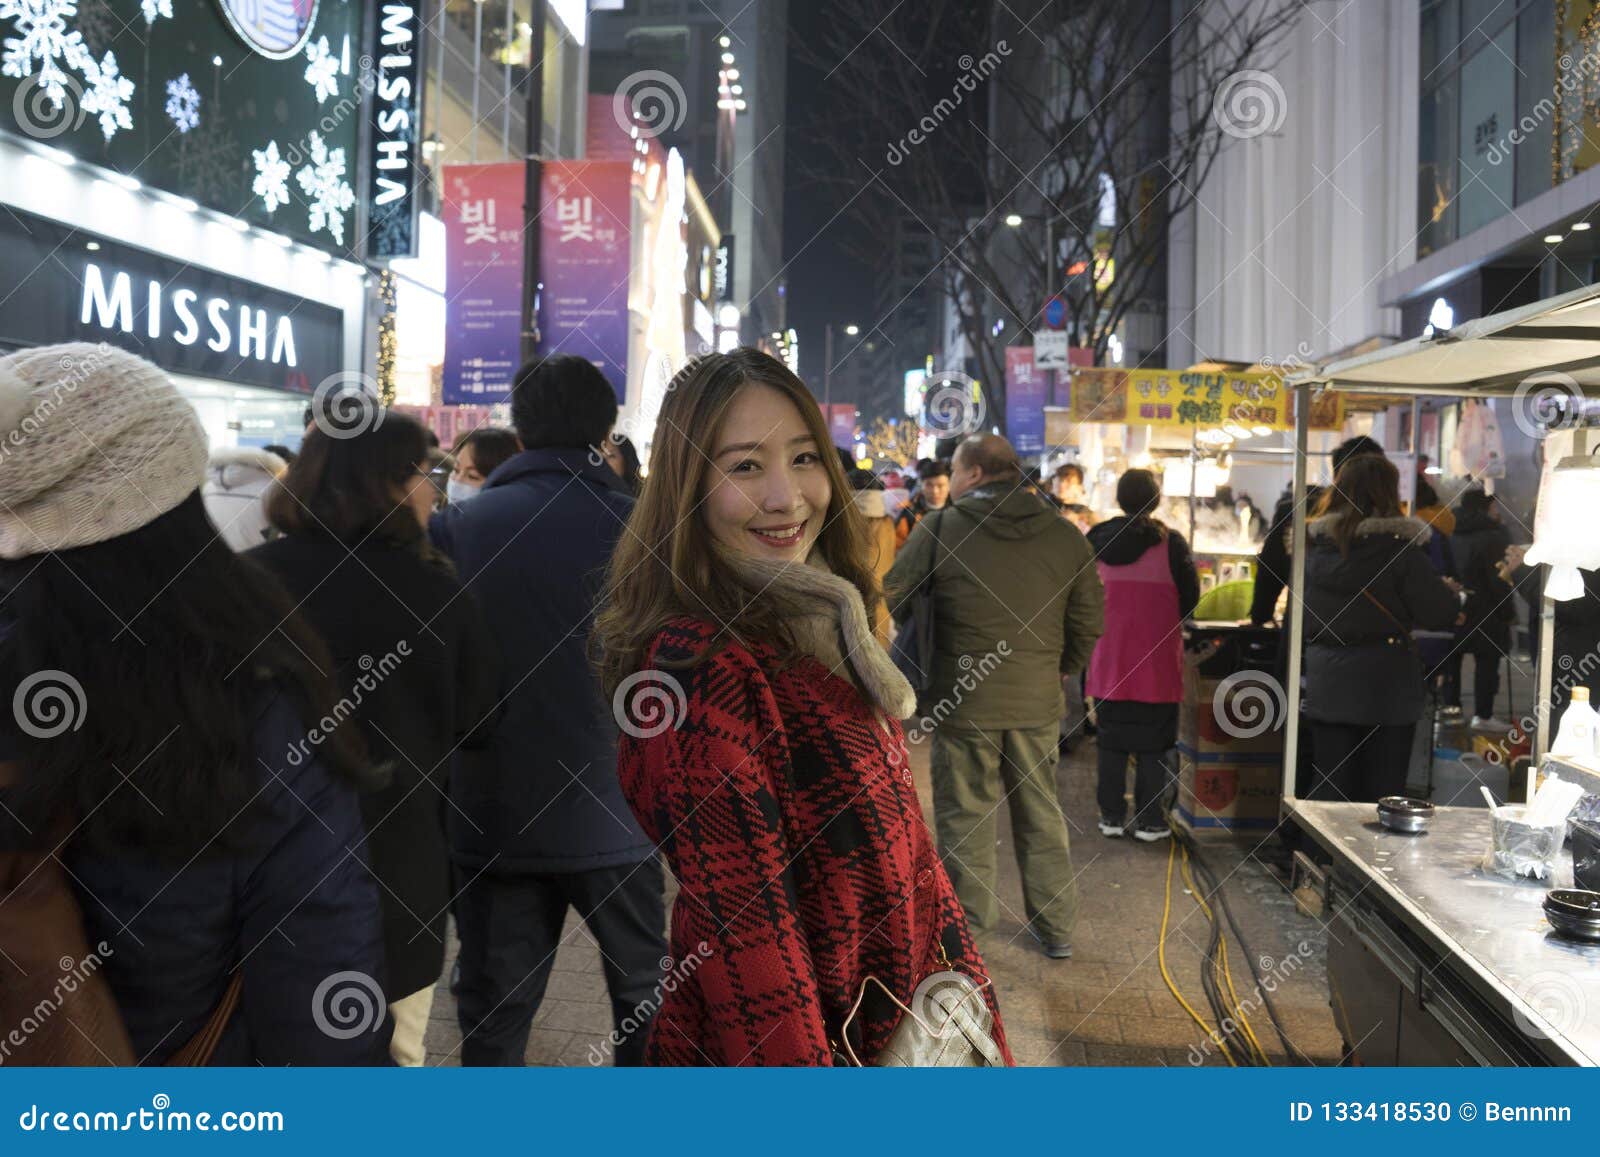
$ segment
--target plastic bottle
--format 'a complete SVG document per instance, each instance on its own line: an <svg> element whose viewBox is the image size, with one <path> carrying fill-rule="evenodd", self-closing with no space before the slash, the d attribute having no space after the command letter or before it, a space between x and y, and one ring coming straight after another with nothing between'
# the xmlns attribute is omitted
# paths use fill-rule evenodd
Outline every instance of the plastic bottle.
<svg viewBox="0 0 1600 1157"><path fill-rule="evenodd" d="M1600 733L1600 715L1591 707L1588 687L1578 686L1571 689L1571 699L1561 717L1556 738L1551 748L1551 754L1573 760L1586 766L1596 765L1597 737Z"/></svg>

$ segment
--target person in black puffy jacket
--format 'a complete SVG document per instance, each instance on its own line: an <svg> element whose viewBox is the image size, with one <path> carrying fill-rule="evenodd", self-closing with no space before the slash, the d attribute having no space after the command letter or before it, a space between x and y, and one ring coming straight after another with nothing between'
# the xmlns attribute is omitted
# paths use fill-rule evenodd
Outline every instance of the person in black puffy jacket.
<svg viewBox="0 0 1600 1157"><path fill-rule="evenodd" d="M1363 454L1346 459L1309 525L1305 583L1306 695L1303 711L1312 724L1313 770L1308 798L1366 802L1405 791L1414 730L1424 704L1422 661L1410 633L1416 628L1442 629L1456 623L1460 613L1458 589L1435 572L1424 550L1431 533L1427 524L1401 515L1396 467L1381 455Z"/></svg>
<svg viewBox="0 0 1600 1157"><path fill-rule="evenodd" d="M1513 583L1502 577L1506 551L1511 544L1510 532L1501 524L1500 511L1494 496L1475 488L1463 492L1455 512L1455 531L1451 541L1457 573L1466 590L1465 621L1458 634L1458 654L1469 654L1474 658L1473 707L1475 725L1494 723L1493 710L1500 683L1500 664L1511 646L1511 625L1517 616ZM1455 686L1455 706L1460 706L1459 676Z"/></svg>

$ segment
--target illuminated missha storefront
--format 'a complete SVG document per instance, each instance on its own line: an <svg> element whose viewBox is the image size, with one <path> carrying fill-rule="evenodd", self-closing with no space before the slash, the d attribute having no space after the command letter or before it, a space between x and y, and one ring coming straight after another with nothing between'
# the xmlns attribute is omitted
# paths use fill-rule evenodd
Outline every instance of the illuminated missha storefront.
<svg viewBox="0 0 1600 1157"><path fill-rule="evenodd" d="M133 350L162 366L195 404L214 446L298 443L307 398L324 382L356 383L369 368L375 339L366 259L407 254L415 235L416 70L422 15L413 6L324 0L39 0L0 20L7 73L0 86L0 349L65 341L104 341Z"/></svg>

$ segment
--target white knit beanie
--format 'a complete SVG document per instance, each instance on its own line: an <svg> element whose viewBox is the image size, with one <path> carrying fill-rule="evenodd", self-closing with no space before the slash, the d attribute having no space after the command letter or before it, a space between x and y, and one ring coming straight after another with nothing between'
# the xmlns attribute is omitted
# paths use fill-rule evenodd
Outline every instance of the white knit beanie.
<svg viewBox="0 0 1600 1157"><path fill-rule="evenodd" d="M0 558L13 559L102 542L136 530L177 506L205 482L208 442L196 412L165 375L151 363L107 344L76 343L31 348L0 358Z"/></svg>

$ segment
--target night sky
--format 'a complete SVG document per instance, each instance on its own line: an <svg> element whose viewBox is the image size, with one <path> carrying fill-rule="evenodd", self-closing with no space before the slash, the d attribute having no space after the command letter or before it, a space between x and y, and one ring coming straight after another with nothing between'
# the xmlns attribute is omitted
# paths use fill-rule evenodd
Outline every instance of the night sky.
<svg viewBox="0 0 1600 1157"><path fill-rule="evenodd" d="M818 45L829 5L815 0L797 0L789 5L789 42L784 211L784 249L790 325L799 332L801 375L820 392L823 367L824 327L827 322L868 324L872 321L872 270L845 249L847 239L860 233L847 213L834 219L844 199L837 189L818 184L814 175L837 163L817 142L827 130L826 67L819 68L808 58L805 45ZM856 400L837 395L836 400Z"/></svg>

